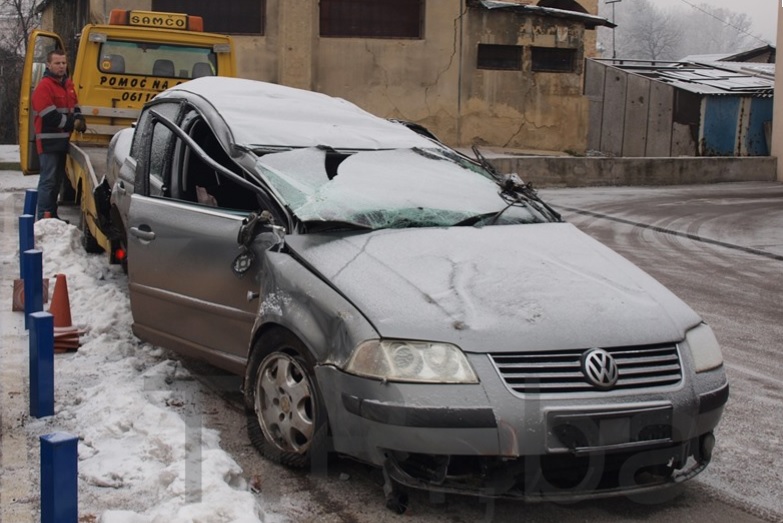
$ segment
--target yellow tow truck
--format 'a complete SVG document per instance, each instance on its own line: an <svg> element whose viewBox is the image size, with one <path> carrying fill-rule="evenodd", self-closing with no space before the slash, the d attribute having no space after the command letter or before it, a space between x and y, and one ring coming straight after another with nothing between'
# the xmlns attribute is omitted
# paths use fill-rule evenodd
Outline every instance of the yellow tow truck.
<svg viewBox="0 0 783 523"><path fill-rule="evenodd" d="M120 130L134 124L143 105L161 91L191 79L203 76L236 76L234 45L229 36L203 32L203 18L186 14L116 9L110 12L109 24L88 24L81 32L75 62L70 70L82 112L86 117L87 131L72 134L66 166L67 178L72 188L75 201L81 206L83 245L88 252L108 252L111 262L122 261L124 253L106 225L99 220L98 206L102 205L99 187L106 170L107 148L113 135ZM65 49L61 38L55 33L37 30L30 36L22 79L19 116L20 167L25 175L38 174L39 162L35 141L34 114L31 107L32 93L45 72L47 52L56 49Z"/></svg>

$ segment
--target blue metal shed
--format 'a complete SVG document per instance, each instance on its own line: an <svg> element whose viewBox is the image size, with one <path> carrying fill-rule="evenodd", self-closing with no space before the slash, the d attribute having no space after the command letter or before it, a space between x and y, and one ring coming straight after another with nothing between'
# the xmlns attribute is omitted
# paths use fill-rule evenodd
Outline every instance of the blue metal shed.
<svg viewBox="0 0 783 523"><path fill-rule="evenodd" d="M585 92L592 102L589 142L592 147L603 152L620 156L765 156L770 154L769 137L773 112L774 78L774 64L733 62L656 62L639 60L591 59L588 63ZM647 125L639 125L639 118L647 114Z"/></svg>

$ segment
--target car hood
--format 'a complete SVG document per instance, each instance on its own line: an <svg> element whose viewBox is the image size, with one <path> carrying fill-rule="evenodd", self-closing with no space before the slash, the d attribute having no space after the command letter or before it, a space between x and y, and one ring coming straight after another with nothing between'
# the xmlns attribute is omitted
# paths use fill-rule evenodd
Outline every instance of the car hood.
<svg viewBox="0 0 783 523"><path fill-rule="evenodd" d="M356 233L330 233L290 236L285 239L293 253L358 307L382 337L452 342L469 352L500 352L636 345L680 341L686 330L700 322L699 316L671 292L627 260L567 223L545 224L413 229L390 229Z"/></svg>

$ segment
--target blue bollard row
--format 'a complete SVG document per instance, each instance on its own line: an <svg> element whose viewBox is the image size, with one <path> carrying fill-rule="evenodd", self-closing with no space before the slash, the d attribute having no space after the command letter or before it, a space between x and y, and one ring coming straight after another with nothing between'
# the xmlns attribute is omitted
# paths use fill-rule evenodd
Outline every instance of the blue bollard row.
<svg viewBox="0 0 783 523"><path fill-rule="evenodd" d="M34 249L34 216L29 214L24 214L19 217L19 241L20 247L19 251L20 255L20 278L24 281L25 273L24 254L26 251Z"/></svg>
<svg viewBox="0 0 783 523"><path fill-rule="evenodd" d="M30 415L37 418L52 416L54 412L54 386L53 315L47 312L35 312L29 315L31 325L29 331L29 390Z"/></svg>
<svg viewBox="0 0 783 523"><path fill-rule="evenodd" d="M25 193L25 198L24 203L23 214L36 216L37 201L38 199L38 193L37 189L27 189Z"/></svg>
<svg viewBox="0 0 783 523"><path fill-rule="evenodd" d="M41 519L41 523L78 523L78 497L77 482L78 470L77 437L66 433L54 433L40 436Z"/></svg>
<svg viewBox="0 0 783 523"><path fill-rule="evenodd" d="M19 217L20 275L24 282L24 302L25 328L29 330L29 353L30 415L37 418L54 415L54 334L53 315L43 311L43 292L42 251L34 249L34 226L37 201L37 190L26 190L23 215ZM40 437L40 463L41 523L78 523L78 437L65 433L54 433Z"/></svg>
<svg viewBox="0 0 783 523"><path fill-rule="evenodd" d="M25 329L29 330L29 315L43 310L43 288L42 265L42 251L33 249L22 252L22 260L24 279L24 301Z"/></svg>

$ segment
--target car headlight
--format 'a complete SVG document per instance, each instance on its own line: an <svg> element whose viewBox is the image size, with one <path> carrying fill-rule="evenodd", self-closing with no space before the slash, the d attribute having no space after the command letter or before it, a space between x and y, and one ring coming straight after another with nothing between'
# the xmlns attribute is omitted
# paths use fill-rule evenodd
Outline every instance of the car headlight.
<svg viewBox="0 0 783 523"><path fill-rule="evenodd" d="M446 343L396 340L368 340L357 346L345 369L348 372L356 375L392 381L437 383L478 383L477 377L463 352L456 346Z"/></svg>
<svg viewBox="0 0 783 523"><path fill-rule="evenodd" d="M703 372L720 367L723 363L722 355L719 344L711 328L707 325L703 323L686 333L686 341L690 349L696 372Z"/></svg>

